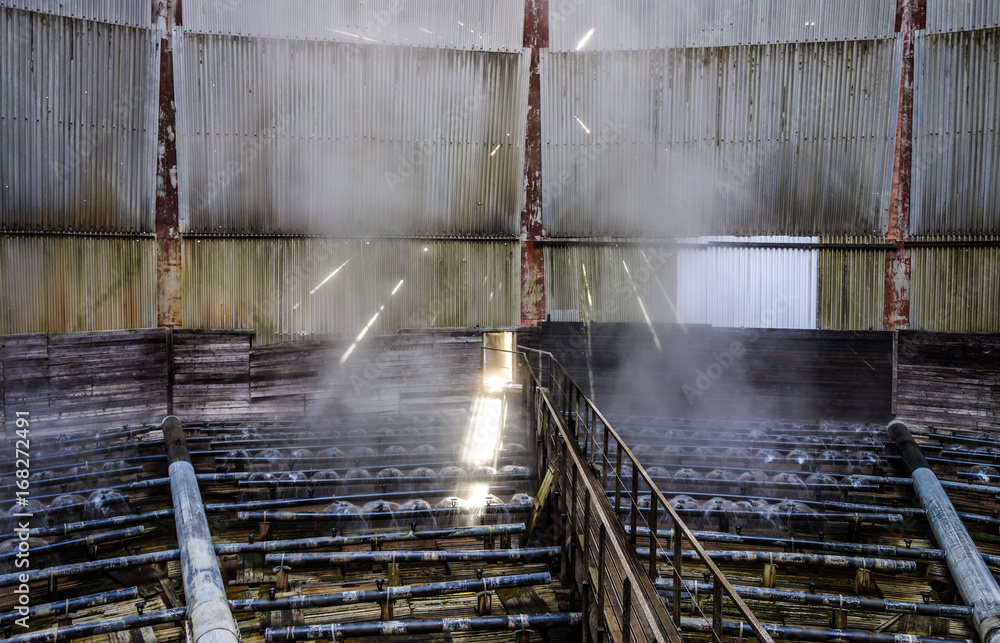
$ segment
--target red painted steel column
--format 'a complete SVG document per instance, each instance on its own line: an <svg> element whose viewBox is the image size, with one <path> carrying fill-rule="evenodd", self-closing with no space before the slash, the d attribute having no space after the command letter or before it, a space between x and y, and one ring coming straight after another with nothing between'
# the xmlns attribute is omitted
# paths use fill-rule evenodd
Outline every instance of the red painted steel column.
<svg viewBox="0 0 1000 643"><path fill-rule="evenodd" d="M542 237L542 209L540 79L539 69L540 49L548 46L548 0L525 0L524 31L524 47L531 50L530 74L525 149L525 201L520 220L521 238L521 324L528 325L544 320L546 314L543 248L535 243Z"/></svg>
<svg viewBox="0 0 1000 643"><path fill-rule="evenodd" d="M914 46L915 30L924 28L925 12L925 0L898 0L897 17L897 30L903 41L903 53L896 138L887 241L896 243L896 250L887 251L885 265L883 326L888 330L910 327L910 292L911 262L910 251L905 244L909 238L911 195L914 97L913 93L914 75Z"/></svg>
<svg viewBox="0 0 1000 643"><path fill-rule="evenodd" d="M174 27L181 25L181 0L156 0L156 29L160 30L160 68L157 149L157 186L155 210L157 249L157 327L177 327L181 325L181 273L182 241L180 232L179 203L177 180L176 112L174 85L173 42Z"/></svg>

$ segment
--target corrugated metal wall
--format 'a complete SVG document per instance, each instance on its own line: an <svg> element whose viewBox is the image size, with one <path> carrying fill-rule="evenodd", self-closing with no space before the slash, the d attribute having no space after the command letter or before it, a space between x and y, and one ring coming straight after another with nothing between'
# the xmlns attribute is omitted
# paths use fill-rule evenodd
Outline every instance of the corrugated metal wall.
<svg viewBox="0 0 1000 643"><path fill-rule="evenodd" d="M182 211L186 231L202 233L297 233L345 235L516 235L523 196L523 157L528 61L521 53L513 54L357 45L187 34L180 55L179 119Z"/></svg>
<svg viewBox="0 0 1000 643"><path fill-rule="evenodd" d="M158 56L149 24L150 8L145 2L145 28L0 7L0 199L0 229L11 231L50 231L151 232L155 191L157 82ZM128 24L135 22L135 3L66 3L38 2L25 3L43 9L111 19Z"/></svg>
<svg viewBox="0 0 1000 643"><path fill-rule="evenodd" d="M727 327L815 328L817 305L817 250L779 248L749 248L709 246L704 248L682 248L678 255L677 284L678 321L685 323L701 323ZM793 242L791 238L771 238L754 241Z"/></svg>
<svg viewBox="0 0 1000 643"><path fill-rule="evenodd" d="M313 335L355 338L369 323L368 334L384 334L408 327L516 326L520 321L518 244L514 242L473 242L404 240L248 239L189 239L185 246L184 325L188 328L255 329L257 346Z"/></svg>
<svg viewBox="0 0 1000 643"><path fill-rule="evenodd" d="M120 237L26 236L0 236L0 334L45 332L54 333L153 327L156 322L155 240Z"/></svg>
<svg viewBox="0 0 1000 643"><path fill-rule="evenodd" d="M976 235L1000 233L1000 82L1000 30L992 29L919 37L916 43L915 64L914 163L911 232L916 235Z"/></svg>
<svg viewBox="0 0 1000 643"><path fill-rule="evenodd" d="M417 2L406 0L281 0L184 0L184 25L188 32L266 38L287 38L358 44L374 44L507 52L521 52L524 0L421 0Z"/></svg>
<svg viewBox="0 0 1000 643"><path fill-rule="evenodd" d="M1000 26L1000 4L994 0L927 0L927 33L938 33L952 31L962 31L996 27Z"/></svg>
<svg viewBox="0 0 1000 643"><path fill-rule="evenodd" d="M695 0L549 0L550 51L652 49L676 47L702 47L835 40L859 40L893 38L896 3L885 0ZM583 41L592 28L593 33Z"/></svg>
<svg viewBox="0 0 1000 643"><path fill-rule="evenodd" d="M851 247L823 249L819 251L818 264L818 286L817 327L823 329L883 330L884 287L886 251ZM874 244L883 242L878 238L860 239L825 239L830 243L861 244Z"/></svg>
<svg viewBox="0 0 1000 643"><path fill-rule="evenodd" d="M924 247L913 249L911 297L911 329L971 332L1000 332L1000 246L992 247L975 246L969 247Z"/></svg>
<svg viewBox="0 0 1000 643"><path fill-rule="evenodd" d="M46 14L134 27L149 28L152 19L153 5L147 0L0 0L0 7L6 7Z"/></svg>
<svg viewBox="0 0 1000 643"><path fill-rule="evenodd" d="M553 321L637 322L672 322L676 320L677 253L673 248L658 246L573 245L546 247L545 254L548 311Z"/></svg>
<svg viewBox="0 0 1000 643"><path fill-rule="evenodd" d="M892 40L625 52L563 53L544 56L542 72L544 225L551 236L684 236L704 234L879 234L887 223L898 93L898 51Z"/></svg>

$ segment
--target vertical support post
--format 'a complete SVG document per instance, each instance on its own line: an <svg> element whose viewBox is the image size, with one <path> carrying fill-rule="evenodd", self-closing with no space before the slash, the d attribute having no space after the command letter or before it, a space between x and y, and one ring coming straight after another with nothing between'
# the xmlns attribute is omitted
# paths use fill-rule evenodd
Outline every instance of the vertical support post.
<svg viewBox="0 0 1000 643"><path fill-rule="evenodd" d="M631 639L630 629L631 623L631 596L632 592L631 583L628 577L623 579L622 590L622 620L621 629L623 642L628 643Z"/></svg>
<svg viewBox="0 0 1000 643"><path fill-rule="evenodd" d="M682 544L681 533L676 522L675 522L672 535L673 543L673 554L672 561L673 575L673 594L674 622L679 628L681 621L681 605L682 583Z"/></svg>
<svg viewBox="0 0 1000 643"><path fill-rule="evenodd" d="M540 73L539 68L541 48L548 48L549 33L548 14L548 0L525 0L523 46L530 51L530 68L525 148L525 199L520 219L521 245L521 325L528 325L544 320L546 312L544 250L536 243L543 237L542 216L542 166Z"/></svg>
<svg viewBox="0 0 1000 643"><path fill-rule="evenodd" d="M608 436L609 432L607 426L606 427L602 421L603 444L602 449L601 475L602 489L606 491L607 489L607 476L609 460L608 457L608 442L609 438Z"/></svg>
<svg viewBox="0 0 1000 643"><path fill-rule="evenodd" d="M713 603L712 608L713 634L720 643L722 639L723 617L723 588L717 575L713 579Z"/></svg>
<svg viewBox="0 0 1000 643"><path fill-rule="evenodd" d="M155 208L155 230L157 245L157 327L177 327L181 325L181 279L182 241L180 232L179 199L177 176L176 110L174 84L173 43L177 28L182 24L180 0L156 0L156 27L160 36L160 61L157 148L157 182Z"/></svg>
<svg viewBox="0 0 1000 643"><path fill-rule="evenodd" d="M638 502L639 477L633 462L631 476L631 503L630 518L630 535L632 546L636 546L637 534L637 520L639 511Z"/></svg>
<svg viewBox="0 0 1000 643"><path fill-rule="evenodd" d="M621 476L622 470L621 466L622 456L621 444L616 442L615 482L614 503L615 516L620 518L620 517L622 482Z"/></svg>
<svg viewBox="0 0 1000 643"><path fill-rule="evenodd" d="M886 330L894 330L908 327L910 322L910 292L911 262L910 251L905 245L909 238L911 204L914 101L913 89L914 81L914 47L915 31L924 28L924 21L926 0L897 0L897 29L903 44L902 64L899 91L899 100L891 192L889 222L886 237L887 241L896 244L896 248L887 252L885 264L884 291L884 315L883 323Z"/></svg>
<svg viewBox="0 0 1000 643"><path fill-rule="evenodd" d="M605 584L604 560L606 553L606 540L607 536L605 524L601 521L598 538L598 554L597 567L598 571L597 588L597 610L599 623L604 623L604 606Z"/></svg>
<svg viewBox="0 0 1000 643"><path fill-rule="evenodd" d="M648 571L650 578L655 580L657 576L657 555L658 551L656 535L656 530L658 519L657 494L651 493L649 517L649 528L650 532L649 541L649 558L648 563L649 569Z"/></svg>

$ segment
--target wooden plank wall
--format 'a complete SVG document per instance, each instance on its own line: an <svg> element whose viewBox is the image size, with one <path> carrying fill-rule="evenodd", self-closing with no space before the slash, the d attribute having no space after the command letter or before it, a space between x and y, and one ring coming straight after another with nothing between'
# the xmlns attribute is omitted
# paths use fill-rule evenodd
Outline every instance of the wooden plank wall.
<svg viewBox="0 0 1000 643"><path fill-rule="evenodd" d="M1000 336L917 331L900 331L898 335L897 354L898 365L897 380L896 413L900 419L917 425L979 430L1000 430Z"/></svg>
<svg viewBox="0 0 1000 643"><path fill-rule="evenodd" d="M307 341L251 349L252 333L243 331L200 331L147 329L54 335L39 334L0 336L0 418L5 434L13 435L15 411L29 411L32 435L104 428L159 420L171 413L187 418L211 420L319 416L332 412L403 412L410 410L468 411L481 378L481 338L476 330L427 330L365 339L342 365L340 359L351 343L343 340Z"/></svg>
<svg viewBox="0 0 1000 643"><path fill-rule="evenodd" d="M652 329L644 324L591 324L589 331L579 323L547 323L542 328L541 347L556 354L585 391L591 391L600 409L616 413L729 419L805 421L853 421L882 422L890 420L892 381L892 334L884 332L759 329L725 329L702 326L655 325Z"/></svg>

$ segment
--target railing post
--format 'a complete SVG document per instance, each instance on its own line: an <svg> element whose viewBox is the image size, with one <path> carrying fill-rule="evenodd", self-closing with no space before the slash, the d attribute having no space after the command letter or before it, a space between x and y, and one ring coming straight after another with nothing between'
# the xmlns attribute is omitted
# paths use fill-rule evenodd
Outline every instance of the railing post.
<svg viewBox="0 0 1000 643"><path fill-rule="evenodd" d="M620 520L622 482L621 473L621 463L622 457L621 444L616 441L615 483L614 506L616 519Z"/></svg>
<svg viewBox="0 0 1000 643"><path fill-rule="evenodd" d="M657 576L657 541L656 537L657 515L657 498L655 494L651 492L649 519L649 528L650 532L649 541L649 559L648 561L650 578L654 580Z"/></svg>
<svg viewBox="0 0 1000 643"><path fill-rule="evenodd" d="M605 575L604 571L605 567L604 560L606 553L606 528L602 521L600 526L598 540L598 557L597 566L598 570L597 589L597 607L599 623L604 624L604 605L605 583Z"/></svg>
<svg viewBox="0 0 1000 643"><path fill-rule="evenodd" d="M622 588L622 642L627 643L631 640L630 628L631 610L631 596L632 590L630 581L627 577L623 579Z"/></svg>
<svg viewBox="0 0 1000 643"><path fill-rule="evenodd" d="M607 490L607 474L609 462L608 455L608 432L607 427L602 420L603 442L603 457L601 465L601 469L602 489Z"/></svg>
<svg viewBox="0 0 1000 643"><path fill-rule="evenodd" d="M713 615L713 633L716 638L721 643L722 639L723 615L723 610L722 606L723 598L723 589L719 578L716 574L713 578L713 603L712 607Z"/></svg>
<svg viewBox="0 0 1000 643"><path fill-rule="evenodd" d="M673 592L674 622L679 628L681 621L681 604L682 582L682 546L681 531L677 522L675 521L673 529L673 556L672 560L673 576Z"/></svg>
<svg viewBox="0 0 1000 643"><path fill-rule="evenodd" d="M637 540L637 520L639 511L638 502L639 479L634 462L632 468L631 500L630 523L630 535L632 546L635 547Z"/></svg>

